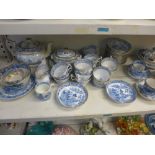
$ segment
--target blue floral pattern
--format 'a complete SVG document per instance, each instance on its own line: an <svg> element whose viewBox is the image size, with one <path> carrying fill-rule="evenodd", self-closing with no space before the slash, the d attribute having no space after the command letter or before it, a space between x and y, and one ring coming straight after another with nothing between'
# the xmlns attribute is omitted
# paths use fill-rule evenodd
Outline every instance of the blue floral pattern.
<svg viewBox="0 0 155 155"><path fill-rule="evenodd" d="M145 122L147 126L152 134L155 134L155 114L148 114L146 115L145 116Z"/></svg>
<svg viewBox="0 0 155 155"><path fill-rule="evenodd" d="M124 81L119 80L115 80L111 82L109 82L106 86L106 91L108 95L114 102L121 103L128 103L133 102L136 98L136 90L128 83Z"/></svg>
<svg viewBox="0 0 155 155"><path fill-rule="evenodd" d="M60 104L64 106L64 107L71 108L76 107L82 104L87 100L88 96L88 94L86 90L81 84L75 82L71 82L66 84L65 84L59 87L57 93L57 98Z"/></svg>

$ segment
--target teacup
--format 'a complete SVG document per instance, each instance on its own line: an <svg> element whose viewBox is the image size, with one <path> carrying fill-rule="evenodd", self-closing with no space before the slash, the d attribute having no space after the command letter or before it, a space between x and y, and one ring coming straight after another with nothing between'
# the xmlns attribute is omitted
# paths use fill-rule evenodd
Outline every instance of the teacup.
<svg viewBox="0 0 155 155"><path fill-rule="evenodd" d="M93 64L94 68L95 67L99 64L100 64L100 63L102 59L102 57L100 57L96 54L88 54L84 56L84 59L86 59L90 60Z"/></svg>
<svg viewBox="0 0 155 155"><path fill-rule="evenodd" d="M96 67L93 72L93 84L98 87L104 87L106 83L110 80L110 77L111 73L107 68L100 66L101 67Z"/></svg>
<svg viewBox="0 0 155 155"><path fill-rule="evenodd" d="M117 69L118 65L117 60L111 57L108 57L104 58L101 62L101 66L104 67L108 68L110 71L115 71Z"/></svg>
<svg viewBox="0 0 155 155"><path fill-rule="evenodd" d="M91 78L91 74L81 74L77 71L75 71L75 75L71 75L71 79L76 81L84 85L85 85L89 82Z"/></svg>
<svg viewBox="0 0 155 155"><path fill-rule="evenodd" d="M51 94L51 88L50 83L44 82L40 83L38 83L35 87L35 93L39 100L44 101L48 100L49 98L50 100Z"/></svg>
<svg viewBox="0 0 155 155"><path fill-rule="evenodd" d="M143 61L139 60L135 60L131 66L131 69L136 72L141 72L145 71L146 67L145 63Z"/></svg>
<svg viewBox="0 0 155 155"><path fill-rule="evenodd" d="M62 62L60 62L56 64L52 67L51 74L51 75L57 83L63 83L68 81L70 73L72 70L72 66L69 64Z"/></svg>
<svg viewBox="0 0 155 155"><path fill-rule="evenodd" d="M81 60L77 60L74 64L74 67L76 71L77 71L81 74L91 74L93 70L93 64L90 60L86 59L79 59Z"/></svg>

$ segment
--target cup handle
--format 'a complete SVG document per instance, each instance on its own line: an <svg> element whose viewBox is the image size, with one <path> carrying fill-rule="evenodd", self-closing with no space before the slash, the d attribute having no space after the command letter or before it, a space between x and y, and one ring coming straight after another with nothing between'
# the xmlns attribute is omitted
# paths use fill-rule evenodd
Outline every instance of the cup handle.
<svg viewBox="0 0 155 155"><path fill-rule="evenodd" d="M70 78L71 76L71 80L76 81L76 79L75 75L71 74Z"/></svg>
<svg viewBox="0 0 155 155"><path fill-rule="evenodd" d="M93 64L93 68L98 67L96 66L100 65L101 61L102 61L102 57L101 57L96 60L94 66Z"/></svg>
<svg viewBox="0 0 155 155"><path fill-rule="evenodd" d="M72 66L70 64L68 67L68 72L70 73L72 70Z"/></svg>

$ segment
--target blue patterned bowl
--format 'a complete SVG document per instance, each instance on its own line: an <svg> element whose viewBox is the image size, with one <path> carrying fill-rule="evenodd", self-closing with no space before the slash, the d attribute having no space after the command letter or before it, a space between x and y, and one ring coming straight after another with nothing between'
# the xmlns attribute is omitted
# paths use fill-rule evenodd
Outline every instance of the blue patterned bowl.
<svg viewBox="0 0 155 155"><path fill-rule="evenodd" d="M10 66L5 68L0 71L1 79L1 85L4 86L24 86L29 82L30 76L31 71L30 70L29 66L25 64L14 64Z"/></svg>

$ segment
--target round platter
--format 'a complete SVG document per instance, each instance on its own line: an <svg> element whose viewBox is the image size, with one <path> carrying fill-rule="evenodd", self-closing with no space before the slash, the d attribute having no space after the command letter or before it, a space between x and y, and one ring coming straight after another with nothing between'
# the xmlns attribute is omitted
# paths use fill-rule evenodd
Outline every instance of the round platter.
<svg viewBox="0 0 155 155"><path fill-rule="evenodd" d="M76 82L70 82L62 85L58 88L56 96L59 103L66 108L74 108L79 106L85 103L88 97L88 93L86 89L80 84Z"/></svg>
<svg viewBox="0 0 155 155"><path fill-rule="evenodd" d="M129 103L133 102L136 98L137 94L136 91L133 86L126 82L121 80L114 80L110 82L106 85L106 91L109 97L115 102L120 104L120 103L122 104Z"/></svg>

